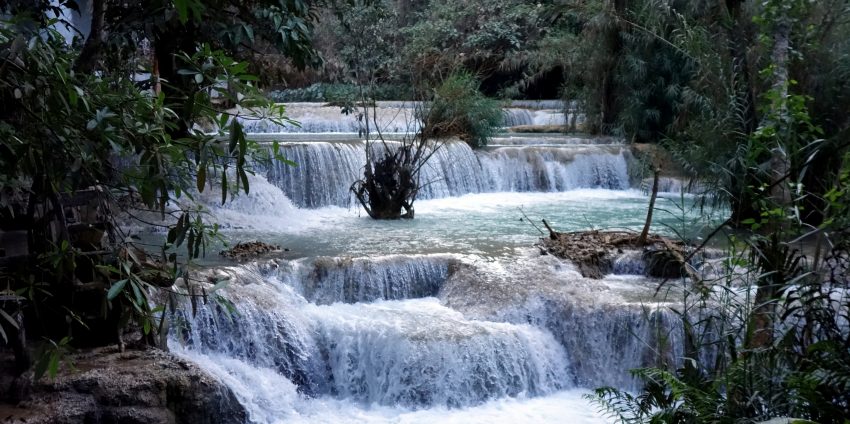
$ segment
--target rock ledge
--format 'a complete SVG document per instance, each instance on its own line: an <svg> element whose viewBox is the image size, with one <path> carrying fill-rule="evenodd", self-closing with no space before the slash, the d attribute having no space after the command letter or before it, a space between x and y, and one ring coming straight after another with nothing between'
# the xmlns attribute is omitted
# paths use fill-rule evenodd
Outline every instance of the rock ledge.
<svg viewBox="0 0 850 424"><path fill-rule="evenodd" d="M169 353L153 349L120 353L115 349L103 348L71 356L76 371L63 371L54 379L45 377L26 388L23 401L16 404L0 403L0 421L7 423L46 424L107 423L149 424L154 423L246 423L247 414L230 389L195 365ZM21 389L14 389L13 379L6 371L0 375L1 397L21 396Z"/></svg>

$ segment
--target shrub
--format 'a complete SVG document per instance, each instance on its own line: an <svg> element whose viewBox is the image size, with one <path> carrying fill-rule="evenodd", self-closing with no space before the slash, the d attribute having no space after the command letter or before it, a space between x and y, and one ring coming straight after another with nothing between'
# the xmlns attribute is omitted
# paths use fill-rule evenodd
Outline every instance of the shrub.
<svg viewBox="0 0 850 424"><path fill-rule="evenodd" d="M484 147L502 125L504 118L502 108L498 101L485 97L478 89L479 83L473 76L467 73L457 73L448 77L435 91L433 100L426 112L423 133L426 138L453 136L458 136L474 148Z"/></svg>

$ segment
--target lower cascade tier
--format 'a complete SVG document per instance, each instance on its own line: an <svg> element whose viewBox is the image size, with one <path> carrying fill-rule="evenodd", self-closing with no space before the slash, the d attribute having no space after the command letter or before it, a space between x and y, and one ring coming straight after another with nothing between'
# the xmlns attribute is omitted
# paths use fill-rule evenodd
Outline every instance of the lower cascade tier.
<svg viewBox="0 0 850 424"><path fill-rule="evenodd" d="M200 306L194 316L187 312L172 320L171 344L177 352L198 363L227 383L251 412L253 422L287 422L288 418L303 416L317 402L330 402L352 408L399 408L406 411L480 408L503 399L543 399L580 386L611 385L634 388L626 370L650 363L661 337L669 346L669 358L677 358L674 321L661 312L632 305L633 299L652 289L652 283L633 276L588 282L569 266L556 263L549 257L525 257L499 263L450 255L396 256L371 258L322 258L228 267L209 272L231 278L225 293L239 311L232 317L212 304ZM632 288L622 290L621 285L634 283Z"/></svg>
<svg viewBox="0 0 850 424"><path fill-rule="evenodd" d="M238 316L231 317L212 307L200 308L196 316L182 315L183 331L174 331L174 342L196 352L222 355L273 370L293 383L305 394L333 396L362 402L415 407L436 406L457 407L478 404L490 399L521 394L532 396L546 394L573 385L564 348L549 333L529 325L469 320L460 313L441 305L435 297L370 303L319 305L308 302L286 284L266 282L259 271L236 268L230 270L240 282L227 290L238 310Z"/></svg>

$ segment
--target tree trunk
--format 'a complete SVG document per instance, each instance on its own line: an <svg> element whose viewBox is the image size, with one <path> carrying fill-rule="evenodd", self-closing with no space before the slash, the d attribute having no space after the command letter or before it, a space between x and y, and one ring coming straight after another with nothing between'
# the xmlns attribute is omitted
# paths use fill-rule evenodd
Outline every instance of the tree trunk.
<svg viewBox="0 0 850 424"><path fill-rule="evenodd" d="M618 116L617 109L617 87L615 81L616 70L622 48L622 43L620 37L620 26L619 22L620 16L625 12L625 0L611 0L612 14L609 18L613 21L606 35L607 55L610 61L607 65L602 77L601 98L601 122L603 131L607 132L616 126Z"/></svg>
<svg viewBox="0 0 850 424"><path fill-rule="evenodd" d="M735 92L738 97L737 103L743 106L744 110L743 120L740 130L743 138L748 138L757 128L759 121L756 106L755 88L752 79L751 67L747 55L750 39L747 28L752 23L742 15L743 0L726 0L725 4L729 19L726 25L726 29L729 40L729 53L732 59ZM730 200L731 205L731 222L733 227L740 227L745 220L758 218L760 213L748 191L748 187L758 184L749 170L741 170L742 176L734 179L728 189L733 195Z"/></svg>
<svg viewBox="0 0 850 424"><path fill-rule="evenodd" d="M638 245L646 245L647 237L648 237L653 215L654 208L657 197L659 186L660 168L655 168L653 172L654 176L651 196L644 227L638 240Z"/></svg>
<svg viewBox="0 0 850 424"><path fill-rule="evenodd" d="M787 105L789 78L788 64L789 60L791 27L787 16L781 16L774 29L774 46L772 54L772 63L774 67L773 91L779 96L779 104L773 106L779 109L773 111L772 115L781 117L787 114ZM790 161L787 154L787 149L791 146L783 145L781 139L771 151L771 160L770 164L772 189L771 194L776 205L784 208L790 205L791 197L788 184L784 180L790 169ZM779 134L783 134L786 129L778 128ZM775 125L782 125L780 122Z"/></svg>
<svg viewBox="0 0 850 424"><path fill-rule="evenodd" d="M157 84L165 95L167 103L180 119L179 125L172 133L173 138L186 137L193 123L194 113L191 101L193 87L192 83L178 73L182 65L175 56L179 53L185 53L191 56L195 51L196 45L197 29L194 23L189 22L184 25L175 21L168 24L164 30L155 34L155 39L153 43L154 51L154 62L157 68Z"/></svg>
<svg viewBox="0 0 850 424"><path fill-rule="evenodd" d="M758 121L754 89L752 82L750 65L747 55L747 50L749 43L746 28L751 22L742 18L742 5L745 0L726 0L726 8L730 18L727 27L727 33L730 41L729 47L734 69L733 75L741 78L735 83L739 85L737 93L743 96L737 101L745 106L745 121L742 129L744 134L748 135L755 131Z"/></svg>
<svg viewBox="0 0 850 424"><path fill-rule="evenodd" d="M750 319L749 343L747 347L753 349L769 346L773 341L773 332L776 313L777 294L785 283L785 274L786 252L781 247L780 235L782 222L767 228L771 233L769 242L758 247L759 260L758 265L763 277L757 282L754 309ZM774 109L766 116L781 117L787 113L788 82L788 63L790 48L790 35L791 27L788 17L783 15L777 18L773 31L774 46L771 59L774 70L772 87L779 100L770 107ZM783 145L782 136L785 132L781 122L775 122L779 136L777 143L771 150L770 171L772 189L769 195L774 207L785 209L790 206L791 199L788 185L784 180L790 168L789 159L786 153L787 146Z"/></svg>
<svg viewBox="0 0 850 424"><path fill-rule="evenodd" d="M106 8L106 0L92 0L92 14L91 29L78 58L74 65L75 71L83 73L91 73L95 68L99 59L105 36L104 32Z"/></svg>

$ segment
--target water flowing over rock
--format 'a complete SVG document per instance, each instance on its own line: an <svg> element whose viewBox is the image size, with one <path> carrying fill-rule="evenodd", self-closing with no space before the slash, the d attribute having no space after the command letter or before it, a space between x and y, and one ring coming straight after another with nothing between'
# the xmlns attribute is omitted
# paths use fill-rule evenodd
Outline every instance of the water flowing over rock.
<svg viewBox="0 0 850 424"><path fill-rule="evenodd" d="M448 276L449 263L454 261L450 256L391 256L380 258L346 258L320 258L297 261L288 264L291 268L291 272L278 272L278 278L292 286L298 288L307 300L319 304L370 302L378 300L393 300L410 299L435 296Z"/></svg>
<svg viewBox="0 0 850 424"><path fill-rule="evenodd" d="M206 305L197 309L197 314L192 315L192 309L184 307L175 320L169 345L180 346L204 354L220 354L241 360L254 366L272 370L291 381L306 393L322 392L325 379L322 366L315 359L319 357L319 349L310 333L308 320L298 309L306 302L293 293L293 289L269 283L262 271L253 264L240 267L232 267L221 271L232 281L224 293L236 306L239 314L232 316L214 305Z"/></svg>
<svg viewBox="0 0 850 424"><path fill-rule="evenodd" d="M527 325L469 320L460 313L443 306L434 297L370 303L319 305L307 301L290 284L296 277L336 282L336 276L289 273L304 264L283 264L276 267L243 266L225 269L234 282L226 291L240 313L232 319L210 306L200 308L196 316L182 315L179 320L186 328L172 335L172 344L178 346L177 351L191 358L223 356L279 374L294 384L300 392L309 395L330 395L367 404L462 407L505 396L546 394L573 385L564 349L547 331ZM368 265L362 260L353 261L333 260L331 268L348 267L351 273L405 277L406 269L429 268L385 260ZM410 289L411 297L434 291L432 280L407 274L424 287ZM216 369L225 381L240 373L242 365L232 364ZM437 278L445 275L445 267L441 267L434 273ZM355 280L369 284L370 277ZM369 292L355 287L353 292Z"/></svg>
<svg viewBox="0 0 850 424"><path fill-rule="evenodd" d="M297 121L298 125L288 123L280 124L268 119L258 119L247 117L239 118L246 132L253 133L358 133L364 128L357 116L360 110L344 115L340 107L319 103L294 103L286 105L286 116L290 119ZM505 127L532 125L553 125L562 126L566 124L566 116L563 111L563 101L532 101L530 102L515 102L504 110ZM377 102L374 109L370 108L370 113L376 113L377 128L374 122L370 122L370 131L375 133L378 129L384 133L413 133L419 130L421 124L416 114L417 102Z"/></svg>
<svg viewBox="0 0 850 424"><path fill-rule="evenodd" d="M247 133L351 133L356 134L361 131L362 125L357 116L358 112L343 114L340 107L326 105L322 103L299 103L286 106L286 116L298 122L298 125L292 124L281 125L267 119L239 118ZM420 124L416 118L412 102L406 105L396 102L380 102L374 111L377 115L377 124L380 131L386 133L412 133L418 131ZM374 123L370 121L371 131L375 133Z"/></svg>
<svg viewBox="0 0 850 424"><path fill-rule="evenodd" d="M424 167L421 177L419 199L433 199L474 193L512 191L522 192L543 191L563 191L581 188L625 189L629 187L628 162L630 153L625 147L617 145L589 145L573 146L567 149L556 146L506 146L474 151L464 142L455 141L444 144ZM268 180L279 187L297 206L313 208L327 206L351 206L353 201L349 188L360 176L365 159L365 145L361 142L317 142L313 143L287 143L282 146L283 155L299 165L294 167L278 162L272 163L267 171Z"/></svg>
<svg viewBox="0 0 850 424"><path fill-rule="evenodd" d="M673 313L655 303L642 303L651 297L656 283L643 280L607 280L603 282L583 278L574 267L559 262L550 256L532 260L526 259L514 264L499 265L497 269L488 271L492 264L471 265L467 264L458 267L441 290L440 297L448 307L461 311L468 317L518 323L528 323L551 332L565 349L570 369L578 384L587 387L609 386L637 389L636 382L630 376L628 370L660 363L677 363L681 357L680 329Z"/></svg>
<svg viewBox="0 0 850 424"><path fill-rule="evenodd" d="M315 308L320 334L325 343L330 368L333 374L333 388L335 395L368 403L459 407L477 404L490 399L506 396L547 394L571 384L563 350L549 334L529 326L487 322L469 321L459 313L439 305L435 299L393 304L351 305Z"/></svg>
<svg viewBox="0 0 850 424"><path fill-rule="evenodd" d="M560 110L551 109L537 110L532 110L524 108L508 108L504 110L504 127L526 126L533 125L537 126L552 125L562 126L566 124L566 115Z"/></svg>
<svg viewBox="0 0 850 424"><path fill-rule="evenodd" d="M235 235L272 241L294 249L268 260L208 270L200 279L229 277L229 285L220 292L236 306L234 315L211 302L172 316L170 344L178 355L200 365L230 388L252 423L333 422L353 417L365 422L429 421L421 418L498 407L504 402L559 402L563 394L605 385L631 390L638 387L628 370L653 365L677 366L682 360L682 327L669 307L677 302L675 288L663 299L653 297L658 281L643 276L647 268L640 252L615 252L611 258L610 274L594 281L582 277L573 266L530 248L537 235L516 209L529 205L530 213L559 214L565 227L596 225L595 215L626 229L642 224L646 205L639 191L629 189L641 181L629 173L630 150L621 140L550 135L500 135L486 148L474 150L461 141L448 141L422 170L419 203L426 214L409 222L375 223L351 210L350 184L361 176L366 144L350 133L307 138L303 132L296 136L264 135L260 141L279 141L285 157L298 163L296 167L274 161L260 165L257 175L250 176L251 193L225 204L205 197L216 223ZM507 112L520 121L555 116L549 111L518 104ZM306 105L302 111L328 109ZM401 106L382 104L387 110Z"/></svg>

